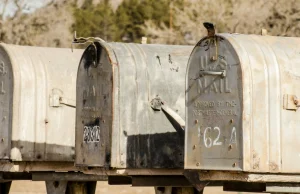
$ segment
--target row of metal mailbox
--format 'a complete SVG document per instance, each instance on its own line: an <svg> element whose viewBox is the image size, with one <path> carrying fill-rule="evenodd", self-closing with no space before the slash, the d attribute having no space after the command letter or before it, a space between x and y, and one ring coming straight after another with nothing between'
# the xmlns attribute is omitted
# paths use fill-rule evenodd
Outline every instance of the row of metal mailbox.
<svg viewBox="0 0 300 194"><path fill-rule="evenodd" d="M195 47L189 46L113 43L108 43L99 40L91 44L84 50L77 50L18 46L1 43L0 52L0 161L25 162L75 162L76 166L125 169L187 169L271 173L300 173L300 160L299 141L300 133L298 129L300 122L297 97L300 93L298 81L300 80L300 38L231 34L218 34L213 36L208 36L199 41Z"/></svg>

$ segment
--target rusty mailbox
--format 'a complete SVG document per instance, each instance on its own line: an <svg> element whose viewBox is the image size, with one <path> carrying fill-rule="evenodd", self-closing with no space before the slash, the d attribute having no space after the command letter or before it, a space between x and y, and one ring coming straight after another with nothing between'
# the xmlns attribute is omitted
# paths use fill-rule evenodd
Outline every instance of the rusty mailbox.
<svg viewBox="0 0 300 194"><path fill-rule="evenodd" d="M39 47L19 46L0 43L0 123L0 160L23 161L65 161L73 162L75 153L74 149L75 139L74 131L75 125L75 98L76 76L78 64L82 51L76 49L72 54L71 49L45 48Z"/></svg>
<svg viewBox="0 0 300 194"><path fill-rule="evenodd" d="M76 164L82 166L125 168L183 168L185 101L185 77L187 61L192 50L191 46L179 46L136 44L116 43L108 43L101 41L95 41L85 50L80 63L77 79L76 124Z"/></svg>
<svg viewBox="0 0 300 194"><path fill-rule="evenodd" d="M219 34L203 38L194 48L189 60L186 78L186 112L185 169L240 171L266 173L300 173L299 161L299 142L300 133L299 129L300 119L299 105L300 91L299 83L300 75L300 38L235 34ZM244 181L247 179L239 179Z"/></svg>

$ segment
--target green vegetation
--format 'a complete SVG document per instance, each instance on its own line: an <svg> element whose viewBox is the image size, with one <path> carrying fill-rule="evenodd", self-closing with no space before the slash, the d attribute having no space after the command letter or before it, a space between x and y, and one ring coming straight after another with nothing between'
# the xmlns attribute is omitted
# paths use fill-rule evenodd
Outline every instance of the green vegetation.
<svg viewBox="0 0 300 194"><path fill-rule="evenodd" d="M100 37L108 41L136 42L140 41L142 36L146 34L144 27L145 21L151 20L156 25L159 27L163 25L166 26L170 26L170 6L171 0L124 0L114 12L111 6L109 0L105 0L96 5L92 5L92 0L85 0L83 7L74 9L75 22L73 26L72 31L76 30L78 35L83 36L95 36ZM177 0L171 3L173 4L180 5L181 0Z"/></svg>
<svg viewBox="0 0 300 194"><path fill-rule="evenodd" d="M146 0L140 1L142 0L124 0L120 5L116 11L115 18L116 24L118 27L118 32L116 35L116 41L126 41L133 42L140 41L141 37L145 35L145 31L143 30L143 26L146 20L151 20L159 26L162 23L169 26L169 1Z"/></svg>
<svg viewBox="0 0 300 194"><path fill-rule="evenodd" d="M103 0L99 4L93 5L93 0L85 0L81 8L74 8L74 16L75 22L72 26L72 31L77 31L78 36L85 36L100 37L106 40L111 41L115 39L115 35L116 29L114 14L113 10L108 0Z"/></svg>
<svg viewBox="0 0 300 194"><path fill-rule="evenodd" d="M27 9L25 3L24 5L19 1L14 1L18 9L14 15L5 19L0 17L0 40L6 43L28 45L62 47L69 47L75 30L78 36L89 37L87 36L99 37L107 41L134 42L140 42L143 36L148 37L148 43L155 44L182 44L195 45L207 32L201 23L209 21L215 24L218 32L222 32L252 34L260 34L262 28L267 29L269 35L293 36L300 37L300 27L299 23L300 13L300 5L299 0L227 0L67 0L63 1L53 1L41 8L31 13L27 14L22 11Z"/></svg>

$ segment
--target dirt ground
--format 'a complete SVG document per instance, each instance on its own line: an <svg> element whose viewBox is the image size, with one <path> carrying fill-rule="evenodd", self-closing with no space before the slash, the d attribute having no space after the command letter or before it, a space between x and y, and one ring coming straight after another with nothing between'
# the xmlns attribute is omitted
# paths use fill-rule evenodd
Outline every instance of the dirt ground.
<svg viewBox="0 0 300 194"><path fill-rule="evenodd" d="M97 185L96 194L154 194L154 189L151 187L142 187L120 186L111 186L106 183L108 182L98 182ZM45 183L43 182L21 181L14 181L12 184L10 194L46 194L46 190ZM208 194L239 194L241 193L233 192L223 192L221 187L209 187L207 188L206 188L204 193Z"/></svg>

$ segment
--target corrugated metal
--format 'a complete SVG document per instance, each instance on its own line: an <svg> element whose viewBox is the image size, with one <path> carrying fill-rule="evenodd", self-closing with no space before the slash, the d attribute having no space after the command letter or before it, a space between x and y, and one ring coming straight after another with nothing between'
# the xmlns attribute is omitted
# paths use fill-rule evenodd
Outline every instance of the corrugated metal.
<svg viewBox="0 0 300 194"><path fill-rule="evenodd" d="M300 94L298 84L300 77L300 38L231 34L219 34L217 37L218 59L215 63L219 64L222 59L226 60L228 64L226 71L229 85L231 92L223 93L212 91L206 94L202 93L196 97L198 101L217 101L222 98L235 100L235 105L230 108L234 114L228 115L217 115L221 108L216 106L208 108L198 108L201 114L193 114L194 104L190 103L197 92L197 85L193 86L191 78L199 73L199 58L208 56L213 47L204 49L203 45L209 38L205 38L198 43L191 56L187 74L187 87L189 91L187 95L187 118L185 167L189 169L240 170L251 172L292 173L299 173L300 152L298 148L300 132L299 133L300 114L294 101ZM212 132L204 134L207 126L220 128L220 144L210 147L205 145L206 138L216 139L216 133ZM231 143L232 127L236 128L237 141ZM202 111L209 109L215 111L216 115L203 116ZM223 153L217 156L210 157L217 153ZM199 124L194 123L198 118ZM197 128L201 128L199 133Z"/></svg>
<svg viewBox="0 0 300 194"><path fill-rule="evenodd" d="M61 49L10 45L1 43L0 46L0 58L1 64L7 71L6 75L1 75L0 77L4 82L8 81L7 75L11 75L11 85L4 83L5 87L4 90L11 91L8 98L12 102L8 111L0 116L6 116L11 125L7 128L1 128L1 136L3 131L7 131L3 138L4 142L8 142L8 149L2 150L2 159L4 154L14 161L70 161L74 160L74 147L75 139L74 135L75 121L75 87L78 63L82 54L81 50Z"/></svg>
<svg viewBox="0 0 300 194"><path fill-rule="evenodd" d="M184 134L181 128L177 128L170 117L161 110L157 111L151 108L151 101L158 96L164 101L166 105L184 119L185 115L184 110L184 79L188 57L193 47L188 46L178 46L156 45L109 43L96 42L97 53L94 46L88 47L83 55L78 72L77 83L76 157L76 164L87 166L106 166L120 168L183 168L183 148ZM99 58L96 63L98 67L92 67L96 53ZM86 139L83 131L88 131L90 136ZM99 139L94 134L100 132Z"/></svg>

